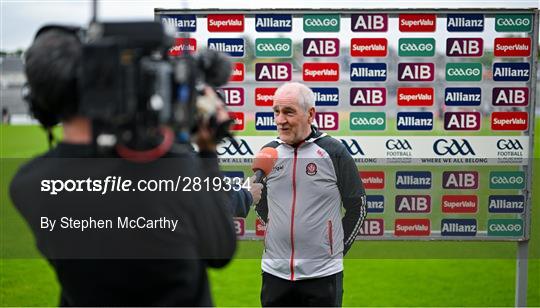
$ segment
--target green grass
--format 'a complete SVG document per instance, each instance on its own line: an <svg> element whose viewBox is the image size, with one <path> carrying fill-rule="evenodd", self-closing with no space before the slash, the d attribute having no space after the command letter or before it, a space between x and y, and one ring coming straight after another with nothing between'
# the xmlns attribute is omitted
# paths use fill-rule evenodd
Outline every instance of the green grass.
<svg viewBox="0 0 540 308"><path fill-rule="evenodd" d="M512 306L514 302L515 260L515 242L415 242L361 241L356 243L345 261L344 306ZM0 126L0 152L2 159L2 167L0 171L0 240L2 244L0 264L0 306L54 306L58 304L59 287L54 274L47 262L39 258L16 259L7 257L7 252L18 256L35 254L32 237L27 227L10 204L6 189L12 176L21 162L47 149L46 136L36 127L14 126ZM215 304L222 306L259 306L260 283L260 257L262 250L262 243L258 241L242 241L235 260L224 269L209 271ZM540 241L539 214L540 194L535 193L533 201L532 238L530 247L528 305L540 306ZM535 157L540 158L540 128L537 124ZM540 165L536 163L534 169L534 183L540 183ZM5 252L5 247L18 247L24 250ZM384 193L391 197L394 192L390 189ZM248 217L248 223L252 225L252 217ZM393 215L390 210L383 215ZM18 235L8 238L9 233ZM384 134L394 134L387 130Z"/></svg>

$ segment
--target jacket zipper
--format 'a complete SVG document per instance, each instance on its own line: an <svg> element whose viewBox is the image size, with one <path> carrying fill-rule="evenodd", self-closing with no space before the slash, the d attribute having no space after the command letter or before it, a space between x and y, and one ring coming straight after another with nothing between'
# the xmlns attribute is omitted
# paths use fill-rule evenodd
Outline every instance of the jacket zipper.
<svg viewBox="0 0 540 308"><path fill-rule="evenodd" d="M302 143L295 147L294 152L292 183L293 189L293 198L291 210L291 226L290 233L291 247L290 270L291 273L290 278L291 281L294 281L294 220L296 200L296 169L297 163L298 149Z"/></svg>
<svg viewBox="0 0 540 308"><path fill-rule="evenodd" d="M330 219L328 222L328 238L330 246L330 254L333 255L333 237L332 222Z"/></svg>

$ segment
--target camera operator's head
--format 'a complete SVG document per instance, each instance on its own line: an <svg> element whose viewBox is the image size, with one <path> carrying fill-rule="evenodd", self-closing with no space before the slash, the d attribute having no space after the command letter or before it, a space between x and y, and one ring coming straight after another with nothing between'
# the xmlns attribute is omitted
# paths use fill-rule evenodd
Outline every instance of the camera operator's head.
<svg viewBox="0 0 540 308"><path fill-rule="evenodd" d="M30 90L29 97L31 110L34 115L41 123L46 128L56 125L60 121L66 121L76 115L78 99L77 80L77 74L81 60L82 46L74 28L49 26L39 30L33 43L25 54L25 70Z"/></svg>

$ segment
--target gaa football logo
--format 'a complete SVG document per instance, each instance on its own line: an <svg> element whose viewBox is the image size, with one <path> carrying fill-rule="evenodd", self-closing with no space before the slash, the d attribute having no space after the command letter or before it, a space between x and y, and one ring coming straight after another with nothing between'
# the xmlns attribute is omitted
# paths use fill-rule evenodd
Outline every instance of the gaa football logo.
<svg viewBox="0 0 540 308"><path fill-rule="evenodd" d="M310 176L312 176L316 174L317 172L317 165L314 163L309 163L306 167L306 174Z"/></svg>

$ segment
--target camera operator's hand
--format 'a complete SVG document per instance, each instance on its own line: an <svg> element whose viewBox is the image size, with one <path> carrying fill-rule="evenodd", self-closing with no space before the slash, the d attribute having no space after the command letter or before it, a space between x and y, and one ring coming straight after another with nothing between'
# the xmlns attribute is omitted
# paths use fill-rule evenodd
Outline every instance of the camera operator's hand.
<svg viewBox="0 0 540 308"><path fill-rule="evenodd" d="M223 123L229 121L230 117L225 109L224 104L212 88L206 87L204 96L200 97L199 99L203 100L199 107L200 108L210 109L212 108L215 110L204 110L203 113L213 113L215 118L214 119L203 117L200 121L198 129L195 138L195 142L199 148L199 151L210 151L215 152L217 144L216 137L217 124Z"/></svg>

